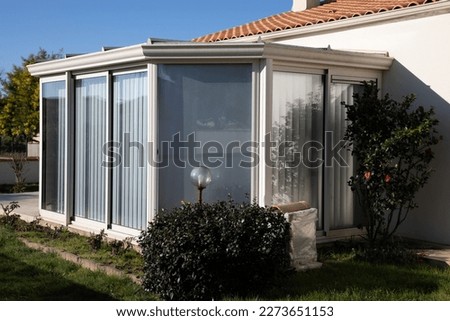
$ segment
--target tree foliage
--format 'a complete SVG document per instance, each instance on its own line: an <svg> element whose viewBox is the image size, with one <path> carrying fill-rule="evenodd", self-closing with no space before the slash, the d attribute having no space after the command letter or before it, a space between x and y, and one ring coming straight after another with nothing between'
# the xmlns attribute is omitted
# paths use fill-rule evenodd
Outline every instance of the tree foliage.
<svg viewBox="0 0 450 321"><path fill-rule="evenodd" d="M356 160L357 166L355 175L350 178L349 183L353 191L357 192L366 219L367 237L371 245L388 242L407 217L409 212L418 206L415 200L416 194L428 181L432 172L430 163L434 156L431 147L437 144L441 138L438 134L436 129L438 122L432 108L426 110L421 106L416 108L412 106L415 99L414 95L405 96L401 102L394 101L387 95L379 100L377 86L373 84L366 84L363 95L355 95L354 105L346 105L349 124L345 136Z"/></svg>
<svg viewBox="0 0 450 321"><path fill-rule="evenodd" d="M11 138L13 142L25 142L29 140L39 132L39 80L31 76L26 66L38 62L59 58L62 54L50 54L41 48L38 53L29 55L28 58L22 58L22 63L20 66L14 65L11 72L6 73L6 79L1 79L2 91L0 98L0 136Z"/></svg>

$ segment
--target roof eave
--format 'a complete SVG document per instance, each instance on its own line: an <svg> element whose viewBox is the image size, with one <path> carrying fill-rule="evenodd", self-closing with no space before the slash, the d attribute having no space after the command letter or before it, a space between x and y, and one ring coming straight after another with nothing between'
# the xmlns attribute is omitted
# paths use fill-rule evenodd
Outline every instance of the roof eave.
<svg viewBox="0 0 450 321"><path fill-rule="evenodd" d="M143 45L133 45L135 46L124 47L116 49L75 56L68 58L55 60L29 65L27 67L31 75L39 77L44 76L64 73L68 71L75 71L79 70L99 68L106 65L115 65L140 61L145 59L143 52Z"/></svg>
<svg viewBox="0 0 450 321"><path fill-rule="evenodd" d="M387 54L373 54L304 47L270 43L257 42L257 43L169 43L155 44L144 44L78 56L64 59L29 65L28 69L33 76L43 77L70 72L83 72L95 69L109 69L118 66L127 66L135 64L174 62L192 62L231 61L261 59L270 59L295 63L309 64L313 66L341 66L385 70L390 67L392 60Z"/></svg>
<svg viewBox="0 0 450 321"><path fill-rule="evenodd" d="M133 46L120 48L111 50L76 56L68 58L29 65L27 67L31 75L39 77L60 74L70 71L75 72L83 70L89 70L122 65L129 65L135 63L140 63L164 61L169 61L219 59L257 59L262 57L264 50L264 43L243 43L235 44L215 43L211 44L199 43L187 43L181 42L177 43L141 44Z"/></svg>

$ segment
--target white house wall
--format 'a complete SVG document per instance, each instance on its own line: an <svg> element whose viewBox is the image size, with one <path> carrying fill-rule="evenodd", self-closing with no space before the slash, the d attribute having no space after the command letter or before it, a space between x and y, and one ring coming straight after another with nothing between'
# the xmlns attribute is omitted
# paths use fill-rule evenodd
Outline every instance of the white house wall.
<svg viewBox="0 0 450 321"><path fill-rule="evenodd" d="M413 211L401 232L406 236L442 243L450 244L450 165L450 108L450 87L449 83L450 69L450 43L449 39L450 21L450 13L438 15L379 24L349 27L336 31L327 31L321 34L303 34L294 39L276 41L279 43L312 47L329 47L333 49L367 51L388 51L390 56L395 59L390 71L386 72L383 79L382 91L389 94L396 99L413 92L417 97L417 105L434 106L440 123L439 128L440 133L444 136L444 140L435 148L436 158L433 162L433 166L436 170L427 186L420 193L418 198L419 208Z"/></svg>

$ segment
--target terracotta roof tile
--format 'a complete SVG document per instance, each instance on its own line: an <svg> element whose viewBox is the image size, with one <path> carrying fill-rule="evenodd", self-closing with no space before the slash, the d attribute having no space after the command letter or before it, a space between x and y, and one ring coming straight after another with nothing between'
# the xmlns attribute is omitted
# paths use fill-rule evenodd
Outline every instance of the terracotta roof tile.
<svg viewBox="0 0 450 321"><path fill-rule="evenodd" d="M291 11L278 14L239 26L200 37L192 40L196 42L213 42L279 31L328 22L383 12L440 1L438 0L331 0L331 2L300 12L295 12Z"/></svg>

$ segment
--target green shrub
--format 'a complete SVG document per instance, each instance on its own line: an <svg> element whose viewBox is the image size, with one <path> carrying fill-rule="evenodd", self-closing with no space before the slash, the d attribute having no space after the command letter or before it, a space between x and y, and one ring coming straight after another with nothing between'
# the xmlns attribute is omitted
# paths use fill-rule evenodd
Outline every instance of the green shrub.
<svg viewBox="0 0 450 321"><path fill-rule="evenodd" d="M237 204L230 200L211 204L185 204L170 211L161 211L139 239L144 259L144 273L143 284L146 290L156 293L164 300L201 300L220 299L225 295L244 295L266 284L289 266L289 225L281 214L273 210L260 207L256 204Z"/></svg>
<svg viewBox="0 0 450 321"><path fill-rule="evenodd" d="M428 182L433 171L430 163L434 157L434 153L431 148L443 138L437 132L438 121L432 108L426 110L423 106L414 107L414 95L405 96L400 102L391 99L388 94L379 99L376 83L366 83L363 94L354 96L355 100L353 105L346 105L348 124L345 137L356 161L355 173L349 180L349 184L358 197L365 221L367 236L370 246L375 247L385 247L384 243L390 242L400 226L407 218L410 211L418 207L415 198L416 194ZM389 252L392 247L388 243Z"/></svg>

